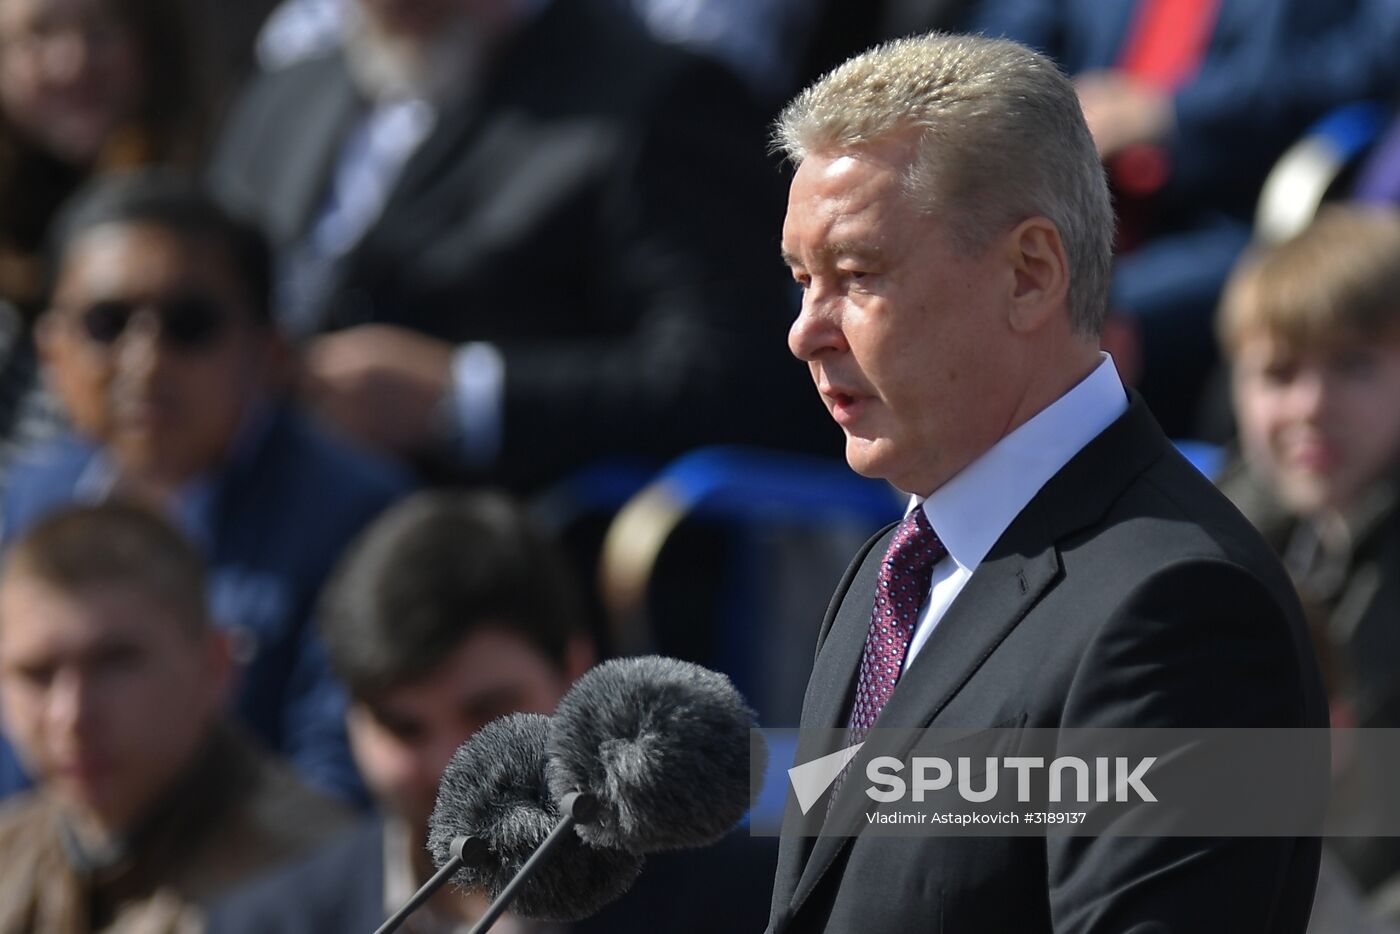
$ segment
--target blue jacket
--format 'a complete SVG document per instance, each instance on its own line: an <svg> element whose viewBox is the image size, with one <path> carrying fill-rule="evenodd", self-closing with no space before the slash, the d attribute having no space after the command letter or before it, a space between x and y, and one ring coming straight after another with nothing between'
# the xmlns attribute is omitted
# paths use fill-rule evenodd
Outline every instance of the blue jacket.
<svg viewBox="0 0 1400 934"><path fill-rule="evenodd" d="M315 602L330 570L352 537L410 485L406 473L332 440L290 407L271 409L228 464L204 486L196 508L182 510L178 518L191 538L204 547L209 569L210 604L216 623L230 633L242 671L235 695L235 711L271 749L285 756L310 783L345 797L359 798L363 792L347 748L344 723L345 694L334 678L313 622ZM4 496L5 526L0 540L7 544L50 510L93 497L83 486L104 461L98 446L69 434L20 458ZM13 779L0 764L0 795L16 790Z"/></svg>

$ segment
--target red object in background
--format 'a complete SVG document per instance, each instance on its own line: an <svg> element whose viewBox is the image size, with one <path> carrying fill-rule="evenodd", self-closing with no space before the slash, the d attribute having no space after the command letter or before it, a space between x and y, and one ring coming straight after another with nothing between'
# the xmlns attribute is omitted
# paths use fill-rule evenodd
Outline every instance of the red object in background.
<svg viewBox="0 0 1400 934"><path fill-rule="evenodd" d="M1133 77L1166 91L1174 91L1195 76L1204 60L1219 12L1219 0L1143 0L1137 5L1134 24L1120 57L1119 68Z"/></svg>
<svg viewBox="0 0 1400 934"><path fill-rule="evenodd" d="M1205 58L1218 15L1220 0L1140 0L1134 13L1134 21L1117 66L1123 73L1170 94L1196 76ZM1148 200L1165 184L1171 173L1170 159L1162 146L1142 145L1128 148L1108 161L1108 172L1117 197L1119 221L1117 250L1125 253L1145 239L1151 226L1152 210Z"/></svg>

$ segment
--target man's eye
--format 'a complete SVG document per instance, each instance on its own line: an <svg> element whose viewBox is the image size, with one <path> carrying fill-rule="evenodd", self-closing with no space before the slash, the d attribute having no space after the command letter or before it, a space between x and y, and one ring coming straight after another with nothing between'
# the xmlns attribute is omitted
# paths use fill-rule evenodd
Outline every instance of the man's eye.
<svg viewBox="0 0 1400 934"><path fill-rule="evenodd" d="M1339 354L1332 362L1332 368L1337 375L1356 380L1366 379L1372 376L1377 370L1376 358L1370 353L1359 350Z"/></svg>
<svg viewBox="0 0 1400 934"><path fill-rule="evenodd" d="M426 732L421 724L409 721L392 721L385 724L387 730L401 742L410 743L415 742L422 738Z"/></svg>
<svg viewBox="0 0 1400 934"><path fill-rule="evenodd" d="M40 664L22 664L16 665L9 669L11 675L19 682L27 687L35 689L43 689L53 682L56 672L56 668L50 665Z"/></svg>
<svg viewBox="0 0 1400 934"><path fill-rule="evenodd" d="M381 728L401 742L412 743L426 735L426 729L422 721L410 716L404 716L390 711L376 710L372 714L374 719Z"/></svg>
<svg viewBox="0 0 1400 934"><path fill-rule="evenodd" d="M104 672L111 673L120 673L138 670L144 663L147 657L138 647L125 644L120 644L107 647L94 658L94 667Z"/></svg>

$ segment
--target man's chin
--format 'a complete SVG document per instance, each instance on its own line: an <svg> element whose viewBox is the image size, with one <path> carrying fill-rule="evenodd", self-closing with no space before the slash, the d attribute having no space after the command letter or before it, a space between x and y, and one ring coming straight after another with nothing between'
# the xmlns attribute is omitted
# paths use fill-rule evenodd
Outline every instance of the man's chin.
<svg viewBox="0 0 1400 934"><path fill-rule="evenodd" d="M1294 477L1280 484L1279 497L1290 511L1306 516L1314 516L1340 508L1345 499L1340 489L1335 484L1320 482L1312 477L1301 479Z"/></svg>
<svg viewBox="0 0 1400 934"><path fill-rule="evenodd" d="M178 459L163 445L148 436L137 439L130 438L114 443L113 449L118 467L124 475L141 478L154 478L167 470Z"/></svg>
<svg viewBox="0 0 1400 934"><path fill-rule="evenodd" d="M162 426L153 430L120 431L109 445L113 458L123 473L160 482L183 482L218 465L232 446L232 441L224 441L222 445L208 440L193 441L193 431L186 427Z"/></svg>
<svg viewBox="0 0 1400 934"><path fill-rule="evenodd" d="M887 479L889 466L888 461L887 441L883 439L862 438L847 431L846 436L845 454L847 462L851 469L862 476L873 479Z"/></svg>
<svg viewBox="0 0 1400 934"><path fill-rule="evenodd" d="M62 809L89 842L100 842L120 834L130 819L131 808L125 806L116 790L109 784L98 786L71 781L56 783L54 789L56 799Z"/></svg>
<svg viewBox="0 0 1400 934"><path fill-rule="evenodd" d="M898 491L907 494L928 495L934 487L926 472L910 469L916 466L909 458L900 456L902 451L896 449L889 438L864 439L847 434L846 460L852 470L863 477L888 483Z"/></svg>

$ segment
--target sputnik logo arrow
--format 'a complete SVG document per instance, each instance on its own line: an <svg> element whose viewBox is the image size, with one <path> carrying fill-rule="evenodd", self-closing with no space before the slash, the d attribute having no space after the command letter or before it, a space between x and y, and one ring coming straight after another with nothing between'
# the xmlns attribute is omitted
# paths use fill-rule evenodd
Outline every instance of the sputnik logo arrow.
<svg viewBox="0 0 1400 934"><path fill-rule="evenodd" d="M863 747L863 742L789 769L788 774L802 813L805 816Z"/></svg>

